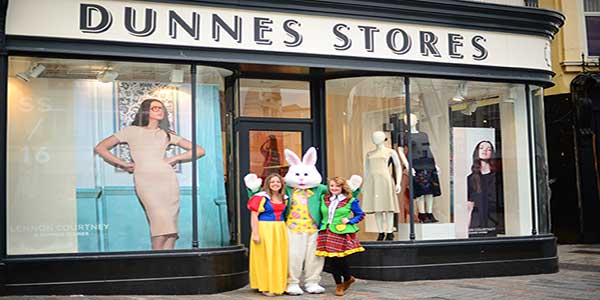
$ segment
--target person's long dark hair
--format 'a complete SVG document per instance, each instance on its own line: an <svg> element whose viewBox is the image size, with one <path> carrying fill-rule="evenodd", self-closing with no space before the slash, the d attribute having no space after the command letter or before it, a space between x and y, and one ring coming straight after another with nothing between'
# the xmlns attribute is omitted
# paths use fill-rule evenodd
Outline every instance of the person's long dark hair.
<svg viewBox="0 0 600 300"><path fill-rule="evenodd" d="M496 170L495 165L495 150L493 145L490 141L486 140L482 140L475 146L472 157L471 175L472 181L475 187L475 191L481 192L481 159L479 156L479 148L482 143L487 143L490 145L492 152L490 159L486 162L490 165L490 170L493 174Z"/></svg>
<svg viewBox="0 0 600 300"><path fill-rule="evenodd" d="M152 101L153 102L158 102L161 104L164 116L162 120L159 121L158 127L165 131L168 140L170 141L170 134L172 131L170 128L169 120L168 116L168 112L163 102L157 99L153 98L149 98L144 100L141 104L137 112L131 125L145 127L149 124L149 114Z"/></svg>

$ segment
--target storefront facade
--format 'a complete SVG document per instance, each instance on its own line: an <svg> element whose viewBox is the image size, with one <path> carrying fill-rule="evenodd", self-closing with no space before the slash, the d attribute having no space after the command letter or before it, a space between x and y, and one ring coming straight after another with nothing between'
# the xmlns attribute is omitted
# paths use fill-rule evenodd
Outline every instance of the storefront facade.
<svg viewBox="0 0 600 300"><path fill-rule="evenodd" d="M542 0L539 7L561 11L569 21L561 29L551 45L553 57L554 86L545 91L545 97L548 146L548 160L550 167L550 176L552 184L551 214L552 232L560 243L595 243L600 241L600 220L595 217L600 211L600 185L598 185L600 174L597 167L598 155L598 141L594 137L600 129L596 123L595 103L600 85L597 79L600 75L600 0L552 1Z"/></svg>
<svg viewBox="0 0 600 300"><path fill-rule="evenodd" d="M1 2L0 69L4 182L2 186L0 294L166 294L213 293L243 287L249 281L246 248L250 226L242 177L249 172L264 177L271 173L285 174L289 166L283 155L284 147L300 154L311 146L317 147L317 167L323 177L363 175L362 205L377 207L372 168L373 132L385 135L384 147L404 158L385 182L397 181L399 191L385 194L393 209L368 215L359 235L368 251L352 257L352 268L361 279L406 280L527 274L557 271L556 245L548 224L547 174L543 111L543 88L551 85L550 41L564 21L561 14L548 10L449 0L407 1L285 1L203 1L22 0ZM206 156L172 166L178 180L177 239L173 250L152 250L153 212L164 212L141 199L148 190L159 192L169 188L165 181L140 191L141 182L124 169L108 164L93 152L97 144L133 123L144 99L160 99L171 132L203 147ZM133 164L131 149L123 143L112 150L116 158ZM186 149L170 145L166 156L178 155ZM387 241L375 241L380 233L392 233ZM431 168L422 167L425 152ZM384 219L390 230L381 228Z"/></svg>

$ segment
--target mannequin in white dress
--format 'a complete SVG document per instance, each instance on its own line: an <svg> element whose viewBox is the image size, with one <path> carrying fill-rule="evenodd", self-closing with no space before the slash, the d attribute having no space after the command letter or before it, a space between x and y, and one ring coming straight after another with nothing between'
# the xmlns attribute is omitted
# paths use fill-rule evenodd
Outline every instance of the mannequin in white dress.
<svg viewBox="0 0 600 300"><path fill-rule="evenodd" d="M372 141L377 148L367 153L365 160L365 178L363 186L363 209L365 213L374 213L379 233L377 240L383 240L385 235L385 240L393 240L394 214L399 212L397 196L401 189L401 180L402 176L398 154L394 150L389 148L384 145L386 138L385 133L381 131L377 131L372 133ZM391 157L395 171L395 184L388 167L388 163ZM387 220L384 227L384 218Z"/></svg>
<svg viewBox="0 0 600 300"><path fill-rule="evenodd" d="M413 146L413 166L412 170L413 180L413 193L417 208L419 221L423 223L431 223L438 222L433 215L433 197L441 195L439 180L439 168L435 163L430 147L428 136L424 133L418 131L416 127L418 120L417 115L410 114L410 133ZM404 153L404 149L399 146L398 151L401 161L407 170L409 167L408 161ZM407 139L404 140L404 146L407 147ZM407 121L405 116L403 121Z"/></svg>

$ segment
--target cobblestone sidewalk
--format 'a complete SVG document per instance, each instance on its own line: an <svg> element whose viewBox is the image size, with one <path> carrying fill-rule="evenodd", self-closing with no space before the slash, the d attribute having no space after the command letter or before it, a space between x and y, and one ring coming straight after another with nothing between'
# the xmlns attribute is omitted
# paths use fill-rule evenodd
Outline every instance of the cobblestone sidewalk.
<svg viewBox="0 0 600 300"><path fill-rule="evenodd" d="M251 290L247 287L235 291L212 295L176 296L25 296L0 297L0 300L39 300L43 299L60 300L76 300L80 299L101 300L164 300L185 300L208 299L214 300L229 299L243 300L248 299L293 299L297 300L306 299L414 299L422 300L488 299L550 300L548 299L600 300L600 244L595 245L559 245L560 272L555 274L469 279L401 282L391 282L358 280L343 298L332 295L335 285L329 274L324 274L323 284L327 290L326 294L318 295L286 296L268 298Z"/></svg>

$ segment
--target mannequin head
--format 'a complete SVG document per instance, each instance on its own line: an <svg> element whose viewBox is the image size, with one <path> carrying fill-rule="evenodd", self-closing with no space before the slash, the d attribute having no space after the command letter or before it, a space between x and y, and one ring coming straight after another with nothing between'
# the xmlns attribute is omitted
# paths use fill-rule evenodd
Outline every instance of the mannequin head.
<svg viewBox="0 0 600 300"><path fill-rule="evenodd" d="M414 128L418 122L418 118L416 114L411 113L410 116L410 125L409 123L410 128ZM405 115L404 114L403 119L406 125L407 124L408 124L407 120L407 116Z"/></svg>
<svg viewBox="0 0 600 300"><path fill-rule="evenodd" d="M385 141L386 137L384 132L380 131L376 131L372 133L372 140L373 144L378 145L380 145Z"/></svg>

